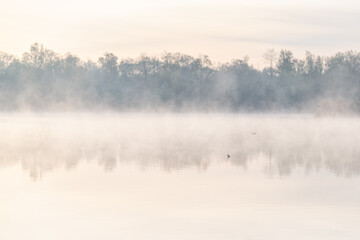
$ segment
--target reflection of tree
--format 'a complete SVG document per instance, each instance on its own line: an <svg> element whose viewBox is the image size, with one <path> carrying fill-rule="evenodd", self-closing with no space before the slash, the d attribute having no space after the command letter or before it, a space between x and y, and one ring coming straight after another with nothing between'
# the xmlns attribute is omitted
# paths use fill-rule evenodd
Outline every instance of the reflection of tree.
<svg viewBox="0 0 360 240"><path fill-rule="evenodd" d="M360 173L360 150L358 144L360 136L356 131L360 126L357 119L290 118L270 117L263 118L253 117L225 116L209 118L208 114L202 118L191 116L154 116L145 118L141 115L135 115L103 117L86 116L86 121L74 120L82 116L76 115L47 115L43 117L10 116L1 118L0 133L0 167L19 164L34 179L40 178L43 174L60 168L71 169L86 161L95 162L107 172L124 164L134 163L143 168L158 167L165 171L169 171L196 168L204 172L213 162L227 162L243 168L251 168L255 162L261 164L266 174L291 175L294 169L300 168L306 173L314 172L324 169L342 176L351 176ZM231 157L227 158L228 153Z"/></svg>
<svg viewBox="0 0 360 240"><path fill-rule="evenodd" d="M25 171L27 171L32 179L37 179L45 173L60 168L70 169L75 167L82 161L95 161L107 171L113 170L119 162L124 163L135 162L143 168L159 166L166 171L178 170L195 167L201 170L206 170L212 161L228 161L237 166L247 168L254 159L262 159L266 174L290 175L295 168L303 168L306 173L326 169L338 175L349 176L360 173L360 150L355 146L349 146L347 142L336 141L328 142L324 139L296 139L283 141L270 136L258 134L257 136L235 135L227 140L221 138L214 141L208 141L204 139L189 140L185 138L162 137L156 141L139 141L136 145L131 141L125 140L116 142L110 142L93 140L88 142L68 144L44 139L21 145L3 146L0 158L1 166L20 163ZM223 150L224 145L228 149L232 149L231 158L227 159L226 154Z"/></svg>

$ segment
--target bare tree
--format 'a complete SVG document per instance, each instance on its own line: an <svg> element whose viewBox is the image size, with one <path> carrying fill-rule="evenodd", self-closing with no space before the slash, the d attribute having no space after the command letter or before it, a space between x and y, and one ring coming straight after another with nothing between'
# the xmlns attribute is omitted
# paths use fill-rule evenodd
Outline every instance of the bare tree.
<svg viewBox="0 0 360 240"><path fill-rule="evenodd" d="M270 68L273 69L273 65L277 58L277 52L273 49L269 49L263 54L263 58L270 64Z"/></svg>

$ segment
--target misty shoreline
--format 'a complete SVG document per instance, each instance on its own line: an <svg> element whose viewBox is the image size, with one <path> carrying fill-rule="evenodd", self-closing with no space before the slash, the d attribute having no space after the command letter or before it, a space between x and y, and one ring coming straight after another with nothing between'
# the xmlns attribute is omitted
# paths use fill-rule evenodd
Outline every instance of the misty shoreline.
<svg viewBox="0 0 360 240"><path fill-rule="evenodd" d="M257 69L249 63L247 57L220 64L213 64L209 57L205 55L195 57L179 53L167 53L157 56L142 55L138 58L120 60L113 53L105 53L97 62L85 61L70 53L62 56L36 43L20 58L0 51L0 111L33 111L37 112L48 111L108 111L131 112L135 111L158 112L244 112L248 113L263 112L295 112L304 113L309 112L320 115L355 114L360 113L360 53L353 51L341 52L329 57L316 56L307 51L305 59L296 59L290 50L282 50L278 53L271 51L265 58L269 65L263 69Z"/></svg>

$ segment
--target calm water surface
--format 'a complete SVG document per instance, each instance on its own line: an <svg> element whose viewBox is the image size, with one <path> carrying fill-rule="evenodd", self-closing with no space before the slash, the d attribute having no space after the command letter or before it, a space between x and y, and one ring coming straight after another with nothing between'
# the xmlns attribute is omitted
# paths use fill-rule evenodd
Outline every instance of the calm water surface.
<svg viewBox="0 0 360 240"><path fill-rule="evenodd" d="M203 114L58 114L2 114L0 118L0 239L205 239L360 239L360 147L360 118L319 118L301 115L255 115Z"/></svg>

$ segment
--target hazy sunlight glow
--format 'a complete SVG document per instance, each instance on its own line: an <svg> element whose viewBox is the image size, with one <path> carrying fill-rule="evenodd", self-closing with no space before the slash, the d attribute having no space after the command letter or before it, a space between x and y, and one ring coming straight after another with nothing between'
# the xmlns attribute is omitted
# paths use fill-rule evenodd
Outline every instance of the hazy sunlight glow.
<svg viewBox="0 0 360 240"><path fill-rule="evenodd" d="M329 55L339 51L359 48L360 33L353 30L353 23L360 21L360 3L351 0L341 1L301 1L303 2L278 0L269 2L264 0L246 1L219 0L207 1L166 1L162 0L146 1L142 0L128 1L89 1L79 0L75 1L15 0L0 0L0 8L1 50L7 52L19 55L28 50L29 46L35 42L43 43L47 47L61 53L72 52L82 58L95 60L105 52L112 52L121 58L134 57L142 53L159 54L164 51L181 52L193 55L206 54L216 61L227 61L249 55L252 63L262 65L262 54L269 48L281 49L286 48L290 49L297 55L303 55L306 50L322 55Z"/></svg>

